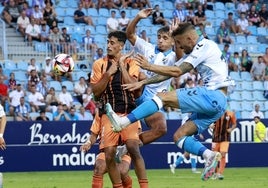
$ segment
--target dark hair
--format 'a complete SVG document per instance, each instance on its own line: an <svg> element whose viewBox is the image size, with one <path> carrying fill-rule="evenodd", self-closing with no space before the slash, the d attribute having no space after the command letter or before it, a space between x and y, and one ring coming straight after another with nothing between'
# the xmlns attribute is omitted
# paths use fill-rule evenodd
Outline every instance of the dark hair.
<svg viewBox="0 0 268 188"><path fill-rule="evenodd" d="M181 35L191 30L195 30L195 28L192 24L188 23L183 23L179 25L172 33L172 35L173 37L177 35Z"/></svg>
<svg viewBox="0 0 268 188"><path fill-rule="evenodd" d="M233 15L233 13L231 12L229 12L228 15Z"/></svg>
<svg viewBox="0 0 268 188"><path fill-rule="evenodd" d="M126 33L122 31L113 31L109 33L108 36L109 40L112 36L113 37L117 38L119 42L123 42L125 45L126 39L127 41Z"/></svg>
<svg viewBox="0 0 268 188"><path fill-rule="evenodd" d="M165 27L160 27L162 28L158 29L157 34L164 33L169 33L170 29L169 26L163 26Z"/></svg>

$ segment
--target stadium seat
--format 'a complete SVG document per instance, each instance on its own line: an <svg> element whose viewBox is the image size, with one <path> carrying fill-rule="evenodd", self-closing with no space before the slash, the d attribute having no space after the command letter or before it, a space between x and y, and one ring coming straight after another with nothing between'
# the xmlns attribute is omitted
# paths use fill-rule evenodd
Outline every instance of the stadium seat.
<svg viewBox="0 0 268 188"><path fill-rule="evenodd" d="M267 44L258 44L258 49L259 53L263 53L264 54L266 50L267 46L268 48Z"/></svg>
<svg viewBox="0 0 268 188"><path fill-rule="evenodd" d="M57 7L55 9L57 16L62 17L62 18L66 16L65 8Z"/></svg>
<svg viewBox="0 0 268 188"><path fill-rule="evenodd" d="M230 101L229 103L229 107L231 110L240 111L241 109L241 103L238 101Z"/></svg>
<svg viewBox="0 0 268 188"><path fill-rule="evenodd" d="M146 26L147 27L152 26L152 20L150 19L142 19L140 22L140 27L142 27Z"/></svg>
<svg viewBox="0 0 268 188"><path fill-rule="evenodd" d="M14 71L15 77L16 80L22 82L26 82L28 79L26 75L26 71L27 69L23 71L19 70L20 71Z"/></svg>
<svg viewBox="0 0 268 188"><path fill-rule="evenodd" d="M47 118L48 116L49 121L53 121L53 114L51 112L46 112L45 114Z"/></svg>
<svg viewBox="0 0 268 188"><path fill-rule="evenodd" d="M99 17L97 20L97 24L99 25L106 26L107 24L107 18L105 17Z"/></svg>
<svg viewBox="0 0 268 188"><path fill-rule="evenodd" d="M98 12L99 18L102 17L106 17L106 18L110 17L110 13L109 13L108 9L104 8L100 8ZM116 16L118 16L117 14Z"/></svg>
<svg viewBox="0 0 268 188"><path fill-rule="evenodd" d="M236 44L246 44L247 42L246 37L241 35L237 35L239 36L236 36L236 42L235 40Z"/></svg>
<svg viewBox="0 0 268 188"><path fill-rule="evenodd" d="M220 2L215 2L214 7L216 11L217 9L216 13L218 10L225 11L225 7L224 3Z"/></svg>
<svg viewBox="0 0 268 188"><path fill-rule="evenodd" d="M231 101L240 101L241 99L241 93L237 91L234 91L234 92L229 95L231 96L229 96Z"/></svg>
<svg viewBox="0 0 268 188"><path fill-rule="evenodd" d="M245 49L247 50L247 45L245 44L234 44L234 50L240 53L241 53L242 50Z"/></svg>
<svg viewBox="0 0 268 188"><path fill-rule="evenodd" d="M250 73L246 71L244 71L240 73L241 79L247 81L252 81L252 78Z"/></svg>
<svg viewBox="0 0 268 188"><path fill-rule="evenodd" d="M234 3L230 2L226 2L225 5L225 10L227 13L228 14L230 12L235 11L236 8Z"/></svg>
<svg viewBox="0 0 268 188"><path fill-rule="evenodd" d="M94 26L87 25L84 27L84 31L88 30L89 29L92 35L93 33L93 35L97 34Z"/></svg>
<svg viewBox="0 0 268 188"><path fill-rule="evenodd" d="M266 28L262 27L257 27L257 35L264 36L268 35L267 34Z"/></svg>
<svg viewBox="0 0 268 188"><path fill-rule="evenodd" d="M218 10L218 8L216 12L215 10L215 15L216 19L222 19L221 22L224 21L222 20L226 18L225 13L223 10Z"/></svg>
<svg viewBox="0 0 268 188"><path fill-rule="evenodd" d="M205 31L208 36L215 36L215 31L213 27L205 27Z"/></svg>
<svg viewBox="0 0 268 188"><path fill-rule="evenodd" d="M76 23L74 21L73 15L72 17L70 16L65 16L64 19L64 23L70 25L76 25Z"/></svg>
<svg viewBox="0 0 268 188"><path fill-rule="evenodd" d="M14 71L12 70L17 70L17 66L16 62L9 60L4 60L4 66L5 70Z"/></svg>
<svg viewBox="0 0 268 188"><path fill-rule="evenodd" d="M76 27L74 27L74 33L79 34L80 34L84 35L85 33L84 27L79 25L76 25Z"/></svg>
<svg viewBox="0 0 268 188"><path fill-rule="evenodd" d="M247 43L251 44L255 44L258 43L257 38L258 37L250 35L248 36L247 37Z"/></svg>
<svg viewBox="0 0 268 188"><path fill-rule="evenodd" d="M78 6L78 2L73 0L69 0L67 1L68 7L73 8L75 8L75 10ZM73 11L73 13L74 13L74 12Z"/></svg>
<svg viewBox="0 0 268 188"><path fill-rule="evenodd" d="M87 15L88 16L94 17L98 17L99 16L98 12L96 8L89 8L87 12L88 12Z"/></svg>
<svg viewBox="0 0 268 188"><path fill-rule="evenodd" d="M248 45L248 52L251 53L260 53L258 47L258 45L256 44L252 44L252 43Z"/></svg>
<svg viewBox="0 0 268 188"><path fill-rule="evenodd" d="M252 91L253 89L252 82L250 81L245 81L245 80L241 82L241 89L244 91Z"/></svg>
<svg viewBox="0 0 268 188"><path fill-rule="evenodd" d="M208 19L214 19L215 17L214 11L209 10L205 10L205 14Z"/></svg>
<svg viewBox="0 0 268 188"><path fill-rule="evenodd" d="M250 115L250 112L246 111L241 111L241 118L244 119L249 119Z"/></svg>
<svg viewBox="0 0 268 188"><path fill-rule="evenodd" d="M235 71L231 71L229 74L230 77L236 81L241 81L240 73Z"/></svg>
<svg viewBox="0 0 268 188"><path fill-rule="evenodd" d="M74 88L74 86L73 82L66 80L64 81L62 81L61 85L64 86L66 86L66 88L69 92L73 92Z"/></svg>
<svg viewBox="0 0 268 188"><path fill-rule="evenodd" d="M83 71L79 71L73 74L75 74L74 77L75 75L75 80L79 80L80 77L85 77L83 78L88 79L88 73Z"/></svg>
<svg viewBox="0 0 268 188"><path fill-rule="evenodd" d="M252 36L256 36L257 34L257 27L255 26L249 26L247 27L248 31L250 31L252 35L250 35L247 37Z"/></svg>
<svg viewBox="0 0 268 188"><path fill-rule="evenodd" d="M164 17L165 16L166 18L166 10L174 10L175 8L173 3L169 1L165 1L163 4L163 7L159 7L163 10L165 10L164 14L165 13Z"/></svg>
<svg viewBox="0 0 268 188"><path fill-rule="evenodd" d="M53 87L54 88L56 92L58 92L62 90L62 86L60 82L58 81L52 80L54 81L50 81L49 83L49 87Z"/></svg>
<svg viewBox="0 0 268 188"><path fill-rule="evenodd" d="M140 11L137 9L131 9L130 13L132 14L129 16L134 18L138 13Z"/></svg>
<svg viewBox="0 0 268 188"><path fill-rule="evenodd" d="M18 62L17 65L17 70L26 71L27 71L28 66L28 62L24 61L20 61L22 62Z"/></svg>
<svg viewBox="0 0 268 188"><path fill-rule="evenodd" d="M106 35L107 34L107 30L105 26L101 25L97 25L96 28L96 33Z"/></svg>
<svg viewBox="0 0 268 188"><path fill-rule="evenodd" d="M264 88L263 81L254 81L252 82L253 86L253 90L257 90L264 91Z"/></svg>
<svg viewBox="0 0 268 188"><path fill-rule="evenodd" d="M67 10L65 12L66 16L68 16L73 17L74 15L74 13L76 9L77 8L69 7L65 9Z"/></svg>
<svg viewBox="0 0 268 188"><path fill-rule="evenodd" d="M30 112L29 115L31 119L31 120L35 121L38 116L40 116L40 113L36 112Z"/></svg>
<svg viewBox="0 0 268 188"><path fill-rule="evenodd" d="M243 100L243 102L252 100L253 99L252 94L252 92L250 91L241 91L241 100Z"/></svg>
<svg viewBox="0 0 268 188"><path fill-rule="evenodd" d="M267 100L263 95L263 91L254 91L252 92L253 100L263 101L266 101Z"/></svg>
<svg viewBox="0 0 268 188"><path fill-rule="evenodd" d="M246 111L251 112L253 109L253 102L246 101L242 101L244 102L241 102L241 111Z"/></svg>

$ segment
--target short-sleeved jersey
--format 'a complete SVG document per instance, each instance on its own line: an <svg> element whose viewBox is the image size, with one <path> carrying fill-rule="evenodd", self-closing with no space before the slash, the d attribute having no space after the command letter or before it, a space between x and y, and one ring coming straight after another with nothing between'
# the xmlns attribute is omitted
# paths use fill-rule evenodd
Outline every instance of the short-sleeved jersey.
<svg viewBox="0 0 268 188"><path fill-rule="evenodd" d="M134 46L134 48L136 53L139 53L146 57L150 64L160 65L165 66L173 66L176 61L176 56L175 52L171 49L168 51L164 52L160 52L154 44L149 43L142 39L138 37ZM158 83L146 85L146 90L153 95L159 92L167 91L170 85L170 79L165 81ZM156 73L149 71L145 70L143 71L147 77L148 78L150 78L156 75Z"/></svg>
<svg viewBox="0 0 268 188"><path fill-rule="evenodd" d="M215 90L219 88L230 86L231 86L235 84L233 80L231 80L228 76L228 67L227 62L218 46L214 41L206 39L205 38L201 36L199 39L192 52L185 57L184 56L183 62L187 62L193 65L196 69L204 83L204 86L208 88L207 89L211 90Z"/></svg>
<svg viewBox="0 0 268 188"><path fill-rule="evenodd" d="M135 99L133 94L134 93L123 90L122 85L122 83L123 85L121 72L118 68L118 71L112 76L107 85L106 88L101 97L104 103L110 103L115 112L124 114L125 113L129 113L136 107L135 103ZM91 79L90 79L92 84L94 84L98 83L101 79L104 73L108 70L112 63L110 61L109 62L107 56L96 61L95 61L92 68ZM124 62L127 68L129 75L133 77L138 79L140 68L136 64L136 62L132 59L126 59L125 62Z"/></svg>
<svg viewBox="0 0 268 188"><path fill-rule="evenodd" d="M230 133L227 132L227 128L228 130L232 125L236 124L236 118L234 113L230 111L226 111L219 120L216 121L215 126L213 130L213 134L212 139L213 142L217 142L230 141Z"/></svg>
<svg viewBox="0 0 268 188"><path fill-rule="evenodd" d="M257 122L259 123L256 123L254 133L254 142L262 142L262 140L260 140L257 136L257 130L259 134L259 136L263 139L265 139L266 135L266 129L265 125L261 122Z"/></svg>

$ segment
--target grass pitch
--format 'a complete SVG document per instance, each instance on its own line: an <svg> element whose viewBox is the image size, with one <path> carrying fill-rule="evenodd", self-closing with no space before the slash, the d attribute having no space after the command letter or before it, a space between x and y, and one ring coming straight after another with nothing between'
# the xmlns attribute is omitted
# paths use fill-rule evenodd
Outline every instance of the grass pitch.
<svg viewBox="0 0 268 188"><path fill-rule="evenodd" d="M177 168L175 174L171 174L170 169L160 170L147 170L150 188L264 188L268 187L268 168L226 168L224 175L225 176L224 180L214 180L202 181L199 174L193 174L190 169L181 169ZM34 172L12 173L3 173L4 183L4 188L91 188L92 171L58 171L56 172ZM129 171L133 179L133 188L139 188L138 184L137 179L133 170ZM104 188L111 188L111 184L108 176L106 173L104 180Z"/></svg>

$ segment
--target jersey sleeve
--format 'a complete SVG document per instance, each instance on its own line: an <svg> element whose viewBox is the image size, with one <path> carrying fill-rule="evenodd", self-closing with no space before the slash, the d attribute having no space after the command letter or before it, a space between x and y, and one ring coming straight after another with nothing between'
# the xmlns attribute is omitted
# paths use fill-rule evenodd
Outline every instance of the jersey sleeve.
<svg viewBox="0 0 268 188"><path fill-rule="evenodd" d="M143 54L147 54L147 51L155 48L155 46L150 43L149 43L137 36L136 43L135 41L134 49L136 53L139 53L145 55Z"/></svg>
<svg viewBox="0 0 268 188"><path fill-rule="evenodd" d="M99 135L99 134L101 130L101 119L97 113L94 117L94 119L91 126L90 131L97 135Z"/></svg>
<svg viewBox="0 0 268 188"><path fill-rule="evenodd" d="M130 76L137 78L139 77L140 68L137 64L136 66L136 61L132 59L127 62L129 64L129 68L128 73L129 71Z"/></svg>
<svg viewBox="0 0 268 188"><path fill-rule="evenodd" d="M91 75L90 82L93 84L97 83L101 78L102 76L101 66L102 66L103 59L100 59L98 60L93 63Z"/></svg>

